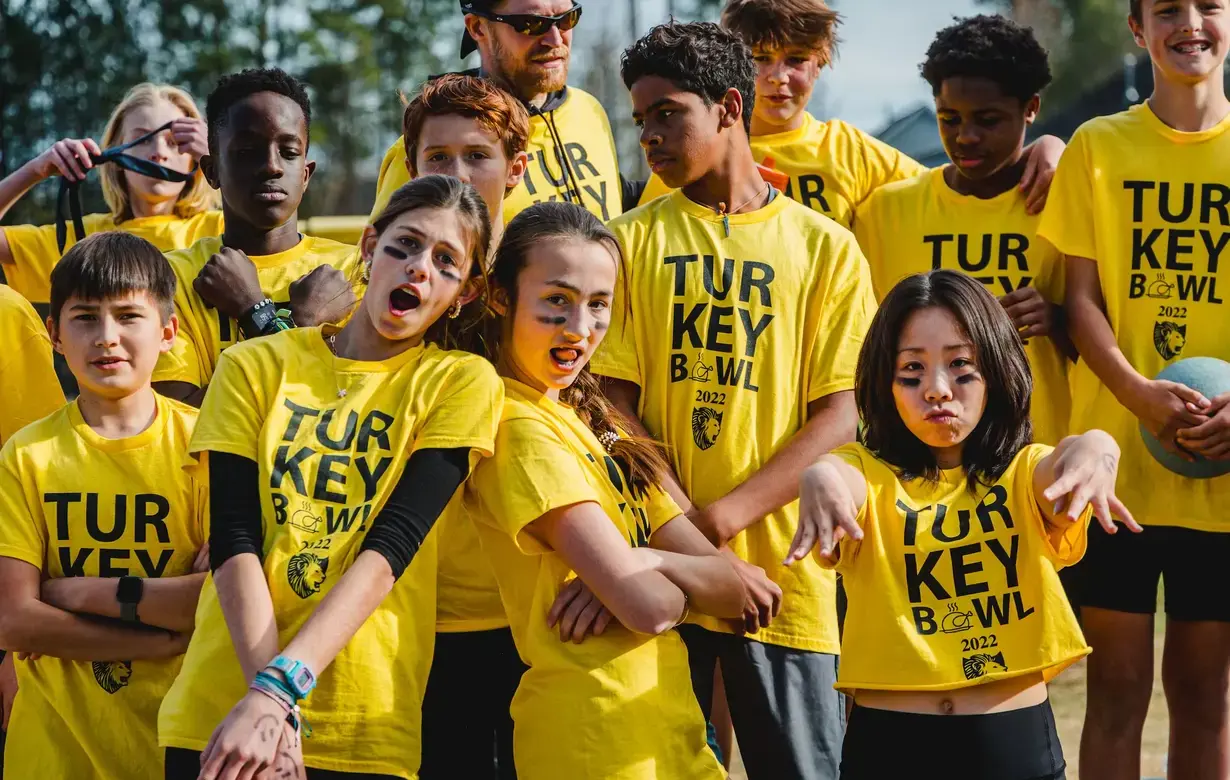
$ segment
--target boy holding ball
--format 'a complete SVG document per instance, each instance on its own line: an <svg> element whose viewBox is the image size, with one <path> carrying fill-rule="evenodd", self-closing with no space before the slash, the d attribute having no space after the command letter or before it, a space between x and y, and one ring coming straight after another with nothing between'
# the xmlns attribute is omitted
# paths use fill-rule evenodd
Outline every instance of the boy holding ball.
<svg viewBox="0 0 1230 780"><path fill-rule="evenodd" d="M1224 91L1224 63L1230 43L1230 8L1224 0L1131 0L1129 22L1136 43L1150 53L1156 90L1147 102L1116 115L1091 120L1077 131L1060 164L1039 232L1066 255L1066 305L1080 359L1073 382L1073 428L1099 427L1109 432L1122 445L1120 496L1146 530L1144 534L1107 533L1091 525L1088 552L1074 579L1085 635L1093 649L1088 668L1088 701L1081 747L1081 774L1088 778L1140 777L1140 740L1153 682L1153 626L1160 577L1165 581L1166 636L1162 673L1170 720L1170 777L1224 777L1230 769L1227 681L1230 676L1230 604L1224 597L1224 562L1230 554L1230 521L1224 507L1230 476L1194 480L1169 471L1148 455L1139 429L1156 436L1166 448L1191 458L1230 459L1230 393L1210 399L1182 384L1154 379L1171 362L1198 356L1230 359L1225 300L1230 284L1219 272L1230 232L1230 103Z"/></svg>

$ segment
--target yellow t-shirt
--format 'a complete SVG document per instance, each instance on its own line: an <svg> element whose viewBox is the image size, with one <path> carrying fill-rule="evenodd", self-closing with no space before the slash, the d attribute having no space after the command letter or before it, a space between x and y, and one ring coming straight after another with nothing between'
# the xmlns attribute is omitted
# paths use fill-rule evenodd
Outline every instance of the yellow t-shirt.
<svg viewBox="0 0 1230 780"><path fill-rule="evenodd" d="M477 356L420 345L380 363L335 359L318 328L301 328L250 341L225 351L205 400L190 452L223 451L258 462L262 488L263 564L279 628L279 647L287 645L358 556L367 531L400 478L409 455L418 449L470 447L473 461L491 453L503 389L491 365ZM436 562L436 535L430 533L400 580L327 669L318 674L318 684L303 706L315 734L304 743L306 765L318 769L416 778L419 765L421 702L434 647ZM212 580L207 580L198 606L195 631L184 661L184 671L167 695L159 717L159 744L199 751L247 689Z"/></svg>
<svg viewBox="0 0 1230 780"><path fill-rule="evenodd" d="M86 424L75 401L25 429L5 444L0 456L0 554L39 567L46 577L169 577L190 574L196 554L207 539L207 485L180 468L197 416L197 410L159 395L155 420L145 432L123 439L104 439ZM47 780L162 780L162 751L157 749L156 722L160 702L179 671L182 659L93 662L63 660L46 656L34 661L16 661L20 694L15 698L7 739L5 770L8 777Z"/></svg>
<svg viewBox="0 0 1230 780"><path fill-rule="evenodd" d="M868 270L852 234L831 220L779 195L765 209L729 216L730 236L726 237L721 217L677 192L630 212L611 224L628 257L629 308L617 300L610 332L594 359L593 372L640 385L640 417L652 435L666 444L685 493L702 508L724 495L761 468L806 423L808 403L834 393L852 390L858 353L875 307ZM834 576L809 560L788 568L782 566L797 525L797 502L792 502L737 535L728 546L740 557L763 568L785 593L781 614L754 637L761 642L810 651L838 653ZM700 615L695 621L711 630L734 631L731 622Z"/></svg>
<svg viewBox="0 0 1230 780"><path fill-rule="evenodd" d="M863 474L867 482L867 500L857 519L865 537L857 542L847 538L840 541L838 565L849 600L837 688L844 690L951 690L1038 672L1048 681L1089 652L1056 571L1079 561L1085 551L1091 508L1064 532L1051 532L1033 494L1033 471L1053 448L1035 444L1022 449L995 484L970 493L963 468L943 471L937 484L918 479L902 482L897 472L860 444L850 443L833 452Z"/></svg>
<svg viewBox="0 0 1230 780"><path fill-rule="evenodd" d="M28 301L8 286L0 284L0 332L5 333L6 347L0 351L0 387L4 388L0 400L0 444L6 442L21 428L55 411L64 405L65 398L54 369L52 348L46 328Z"/></svg>
<svg viewBox="0 0 1230 780"><path fill-rule="evenodd" d="M223 319L215 308L208 307L193 288L193 282L209 259L222 248L221 238L204 238L188 248L166 254L177 279L175 306L180 328L172 350L161 355L153 375L153 382L178 381L202 387L208 384L215 370L221 351L244 339L237 322L229 318ZM288 305L290 284L322 265L333 266L350 280L359 298L362 287L359 254L355 246L310 236L303 236L295 247L274 255L249 257L255 266L262 291L280 307Z"/></svg>
<svg viewBox="0 0 1230 780"><path fill-rule="evenodd" d="M858 210L854 230L868 261L877 300L882 300L896 283L908 275L943 268L961 271L980 281L993 296L1000 297L1027 285L1036 288L1046 300L1061 305L1064 293L1062 259L1050 244L1035 237L1039 217L1026 214L1024 195L1015 187L992 199L982 199L957 193L945 181L942 167L905 181L891 184L877 190ZM1067 360L1050 338L1037 338L1025 345L1034 380L1032 411L1036 441L1054 446L1067 434L1070 415Z"/></svg>
<svg viewBox="0 0 1230 780"><path fill-rule="evenodd" d="M439 519L437 531L440 560L437 587L437 632L449 633L482 631L508 627L509 621L500 598L497 580L488 557L484 553L475 523L463 506L455 501Z"/></svg>
<svg viewBox="0 0 1230 780"><path fill-rule="evenodd" d="M848 228L853 224L856 209L876 189L886 184L915 176L927 169L909 157L846 122L839 120L820 121L810 114L805 114L804 124L796 130L750 138L753 154L758 163L789 175L790 183L785 195L831 218ZM642 205L670 191L656 175L652 175L640 201Z"/></svg>
<svg viewBox="0 0 1230 780"><path fill-rule="evenodd" d="M583 206L605 222L622 214L622 190L615 144L608 117L600 103L590 94L570 86L562 106L544 115L531 113L527 150L529 163L521 183L505 198L503 211L506 224L527 207L540 202L566 200L574 182L561 165L561 152L554 140L546 116L553 123L567 154L567 159L580 191ZM387 204L393 192L409 181L403 138L399 137L388 149L381 165L377 185L377 196L369 221L374 221Z"/></svg>
<svg viewBox="0 0 1230 780"><path fill-rule="evenodd" d="M1215 127L1200 133L1180 133L1163 124L1145 103L1121 113L1086 122L1073 137L1059 165L1038 233L1065 254L1096 260L1109 324L1125 357L1140 374L1151 379L1172 362L1198 356L1230 360L1230 338L1225 301L1230 295L1230 278L1218 288L1220 272L1230 265L1230 162L1230 116ZM1144 447L1138 421L1088 369L1079 364L1073 382L1073 430L1102 429L1114 436L1122 451L1117 494L1141 524L1176 526L1209 531L1230 531L1224 498L1230 494L1230 476L1194 480L1174 474L1155 461Z"/></svg>
<svg viewBox="0 0 1230 780"><path fill-rule="evenodd" d="M627 488L618 467L575 411L514 380L505 379L506 398L494 456L479 465L467 487L466 499L494 567L519 653L528 666L512 702L515 766L521 780L720 778L726 777L707 745L704 719L692 691L686 648L674 630L655 637L636 634L617 624L579 644L563 642L547 622L547 610L574 573L560 556L537 540L526 527L553 509L586 502L598 503L633 548L647 546L653 532L682 513L672 499L659 489L638 497Z"/></svg>
<svg viewBox="0 0 1230 780"><path fill-rule="evenodd" d="M61 255L57 245L55 224L41 226L25 225L0 227L8 241L13 263L2 266L8 283L33 303L43 315L50 299L50 274ZM115 229L147 239L163 252L186 248L202 238L222 235L223 227L223 213L217 210L209 210L184 219L171 215L134 218L117 224L111 214L92 214L82 217L86 235ZM77 242L71 219L68 223L66 250Z"/></svg>

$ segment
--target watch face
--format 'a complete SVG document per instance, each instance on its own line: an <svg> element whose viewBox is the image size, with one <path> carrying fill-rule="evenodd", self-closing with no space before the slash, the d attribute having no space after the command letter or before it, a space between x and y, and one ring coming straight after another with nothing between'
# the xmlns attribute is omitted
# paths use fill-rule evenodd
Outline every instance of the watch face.
<svg viewBox="0 0 1230 780"><path fill-rule="evenodd" d="M293 678L290 682L298 691L305 692L310 689L314 682L312 675L306 668L300 667L295 673Z"/></svg>

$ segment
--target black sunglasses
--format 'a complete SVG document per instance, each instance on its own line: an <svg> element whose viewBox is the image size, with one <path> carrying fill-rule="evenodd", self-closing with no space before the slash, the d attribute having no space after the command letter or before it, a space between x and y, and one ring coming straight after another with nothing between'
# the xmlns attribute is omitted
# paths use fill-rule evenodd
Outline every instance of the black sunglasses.
<svg viewBox="0 0 1230 780"><path fill-rule="evenodd" d="M568 31L574 28L580 20L583 8L578 2L568 12L555 16L547 16L528 14L498 14L468 6L465 10L482 18L508 25L521 34L536 37L544 35L553 27L557 27L562 32Z"/></svg>

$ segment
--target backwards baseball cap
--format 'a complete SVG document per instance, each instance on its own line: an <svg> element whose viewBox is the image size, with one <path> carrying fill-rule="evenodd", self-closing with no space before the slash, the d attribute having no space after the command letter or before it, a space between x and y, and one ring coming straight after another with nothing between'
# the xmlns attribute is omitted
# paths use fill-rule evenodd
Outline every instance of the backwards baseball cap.
<svg viewBox="0 0 1230 780"><path fill-rule="evenodd" d="M478 11L492 11L495 4L496 0L460 0L459 4L463 14L469 14ZM477 43L467 30L463 29L460 56L463 59L477 49Z"/></svg>

